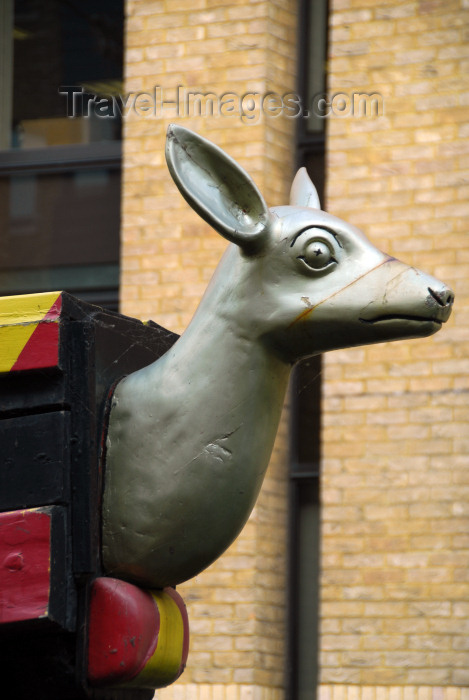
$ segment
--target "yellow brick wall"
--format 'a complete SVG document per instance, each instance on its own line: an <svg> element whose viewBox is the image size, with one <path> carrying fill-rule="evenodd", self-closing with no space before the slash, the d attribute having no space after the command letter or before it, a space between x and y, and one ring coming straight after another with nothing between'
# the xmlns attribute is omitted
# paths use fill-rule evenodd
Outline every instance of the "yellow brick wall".
<svg viewBox="0 0 469 700"><path fill-rule="evenodd" d="M467 234L469 73L467 1L437 0L332 0L328 92L378 91L384 98L384 115L377 118L329 118L327 125L327 209L363 228L378 247L441 278L457 292L453 319L433 338L329 353L324 363L320 679L320 700L469 700L464 686L469 684L469 618L468 397ZM214 140L249 170L270 204L286 201L292 168L294 122L266 117L254 123L236 117L182 117L168 104L164 113L153 118L131 110L125 122L122 277L122 311L130 315L151 318L175 331L184 330L226 244L188 208L172 183L164 161L164 136L168 122L177 121ZM163 700L276 700L281 698L285 661L286 424L284 420L262 496L242 536L215 566L179 589L188 603L192 634L188 669L177 684L156 694ZM126 91L151 91L160 85L165 100L174 101L177 86L207 92L285 92L295 87L296 3L211 0L127 1Z"/></svg>
<svg viewBox="0 0 469 700"><path fill-rule="evenodd" d="M468 430L469 346L468 287L469 143L469 3L450 0L393 1L380 4L372 0L332 0L330 21L329 92L376 91L384 96L384 116L377 118L331 118L328 122L327 210L361 227L381 249L444 280L457 294L452 320L433 338L328 353L324 365L323 478L321 609L321 698L358 697L433 698L450 696L440 687L433 690L419 686L469 686L469 487ZM399 688L377 688L373 686L406 686L403 696ZM467 697L454 688L451 697ZM349 684L362 684L360 691Z"/></svg>
<svg viewBox="0 0 469 700"><path fill-rule="evenodd" d="M294 122L271 117L242 120L239 116L182 116L170 105L153 117L145 116L143 97L138 98L139 114L131 108L125 122L122 246L122 312L133 316L150 318L176 332L181 332L189 321L227 243L192 212L172 182L163 157L167 124L173 120L213 140L248 170L270 205L286 203L292 172ZM187 670L175 686L159 693L163 697L211 698L215 688L218 697L277 699L284 680L285 637L286 445L286 425L283 421L259 504L240 538L218 562L194 580L178 588L188 605L191 630L191 645ZM127 0L126 92L149 92L152 101L154 85L162 87L164 101L175 101L177 87L217 94L256 92L262 95L270 91L282 94L295 88L295 2L204 0L177 0L164 1Z"/></svg>
<svg viewBox="0 0 469 700"><path fill-rule="evenodd" d="M469 700L469 688L464 688L437 686L362 686L338 684L320 686L317 696L319 700ZM195 684L187 687L187 692L184 697L188 697L192 700L282 700L283 695L278 691L270 692L260 688L253 689L249 686L205 685ZM156 698L163 700L181 700L182 695L177 684L172 687L156 693Z"/></svg>

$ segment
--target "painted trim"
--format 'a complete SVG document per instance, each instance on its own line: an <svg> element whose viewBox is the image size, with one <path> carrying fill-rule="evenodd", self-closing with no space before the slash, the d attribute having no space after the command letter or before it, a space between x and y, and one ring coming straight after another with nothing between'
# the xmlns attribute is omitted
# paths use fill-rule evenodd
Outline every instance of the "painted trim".
<svg viewBox="0 0 469 700"><path fill-rule="evenodd" d="M181 597L172 589L157 591L144 590L132 584L110 577L101 577L92 583L89 624L88 665L88 680L92 686L106 687L110 686L154 689L164 687L175 681L184 670L188 649L188 622L186 609Z"/></svg>
<svg viewBox="0 0 469 700"><path fill-rule="evenodd" d="M0 514L0 559L2 563L0 570L0 623L11 623L48 617L49 613L52 509L41 509L19 510Z"/></svg>
<svg viewBox="0 0 469 700"><path fill-rule="evenodd" d="M59 324L62 302L61 292L56 291L39 294L21 295L0 298L0 372L17 371L58 366L59 356Z"/></svg>
<svg viewBox="0 0 469 700"><path fill-rule="evenodd" d="M153 653L157 645L160 626L159 613L151 595L138 587L118 579L101 577L92 583L89 618L88 671L88 680L93 685L114 685L129 681L141 671L147 660Z"/></svg>
<svg viewBox="0 0 469 700"><path fill-rule="evenodd" d="M174 589L167 588L162 591L150 591L158 609L160 624L157 647L146 662L141 672L137 675L132 684L138 687L147 688L154 688L163 687L175 681L183 672L187 658L188 640L188 625L186 609L181 598Z"/></svg>

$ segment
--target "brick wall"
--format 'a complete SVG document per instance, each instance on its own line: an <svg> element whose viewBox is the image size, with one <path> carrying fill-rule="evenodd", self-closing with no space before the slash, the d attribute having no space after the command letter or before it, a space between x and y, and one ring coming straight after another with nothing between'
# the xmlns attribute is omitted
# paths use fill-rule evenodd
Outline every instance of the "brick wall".
<svg viewBox="0 0 469 700"><path fill-rule="evenodd" d="M438 686L431 687L425 686L364 686L336 684L321 686L318 693L318 700L469 700L469 688L462 688ZM267 692L263 689L253 689L248 686L229 687L222 685L204 686L194 685L188 687L187 696L192 700L280 700L283 696L279 691ZM180 689L177 684L165 690L157 692L157 697L178 700L181 696Z"/></svg>
<svg viewBox="0 0 469 700"><path fill-rule="evenodd" d="M468 318L469 112L469 15L467 2L430 0L377 3L370 0L332 0L329 70L331 92L375 91L384 96L384 116L372 118L332 118L328 122L327 210L361 227L379 248L440 278L457 292L453 318L435 337L330 353L325 357L324 390L321 636L321 697L397 697L401 690L374 686L408 686L400 697L446 697L441 686L469 686L469 476L468 441L469 335Z"/></svg>
<svg viewBox="0 0 469 700"><path fill-rule="evenodd" d="M332 0L329 69L329 92L378 92L384 97L384 116L329 118L328 125L327 209L364 229L378 247L444 280L456 291L456 307L451 321L433 338L328 353L324 367L320 700L468 700L469 632L468 401L467 231L469 160L468 17L467 0L391 0L380 5L373 0ZM179 116L168 104L163 115L131 110L125 121L122 305L124 313L153 319L178 332L186 326L226 244L191 212L173 185L164 162L164 136L168 122L177 121L211 138L248 169L271 205L286 200L291 174L294 123L281 119L240 120L239 116ZM181 680L157 696L177 700L276 700L281 697L285 659L285 522L286 425L284 420L262 496L242 536L216 565L180 589L188 604L192 630L189 666ZM137 92L162 87L156 98L175 101L177 86L216 94L291 90L295 84L295 2L200 0L128 0L126 90Z"/></svg>
<svg viewBox="0 0 469 700"><path fill-rule="evenodd" d="M258 110L253 119L236 116L197 116L191 112L185 116L167 103L162 115L158 100L175 101L177 89L210 92L218 96L229 91L239 96L251 91L263 94L272 91L282 94L295 87L295 2L184 0L159 1L127 0L126 92L149 92L150 115L142 95L125 120L122 250L122 311L129 315L150 318L175 331L181 332L187 324L227 243L190 210L173 184L164 160L165 131L171 120L193 129L217 143L249 171L270 205L286 202L291 179L294 123L285 119L261 118ZM188 605L191 629L191 645L188 668L176 685L158 694L162 697L212 698L212 693L235 700L248 697L277 698L284 680L286 492L286 427L283 421L260 500L242 535L219 561L194 580L178 588ZM151 116L155 85L158 114Z"/></svg>

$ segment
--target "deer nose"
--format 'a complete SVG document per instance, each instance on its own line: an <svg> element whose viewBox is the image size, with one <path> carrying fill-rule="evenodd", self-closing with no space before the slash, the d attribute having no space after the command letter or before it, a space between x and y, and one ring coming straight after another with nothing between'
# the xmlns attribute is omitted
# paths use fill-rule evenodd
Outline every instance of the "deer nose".
<svg viewBox="0 0 469 700"><path fill-rule="evenodd" d="M436 301L438 305L442 307L447 308L451 307L454 301L454 294L452 290L445 286L437 290L430 287L427 288L431 296Z"/></svg>

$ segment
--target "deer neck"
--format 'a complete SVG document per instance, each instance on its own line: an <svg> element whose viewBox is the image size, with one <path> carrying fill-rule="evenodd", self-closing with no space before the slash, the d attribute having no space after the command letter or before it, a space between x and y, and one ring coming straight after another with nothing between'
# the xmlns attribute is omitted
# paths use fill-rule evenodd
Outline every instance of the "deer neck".
<svg viewBox="0 0 469 700"><path fill-rule="evenodd" d="M253 401L274 404L278 413L283 403L291 367L272 353L261 340L252 317L253 296L250 292L252 277L248 269L243 275L244 265L236 251L229 249L216 272L194 316L184 333L168 353L162 370L182 387L190 387L207 401L211 392L225 392L227 401L249 402Z"/></svg>
<svg viewBox="0 0 469 700"><path fill-rule="evenodd" d="M220 388L235 385L237 393L250 393L254 391L263 391L272 399L274 394L280 394L282 402L291 368L270 352L258 338L252 336L245 324L234 315L228 305L219 304L215 315L202 303L188 327L174 347L171 362L177 369L178 376L186 382L199 385L196 380L211 377L216 392L216 382ZM210 300L208 305L212 306L214 300Z"/></svg>

